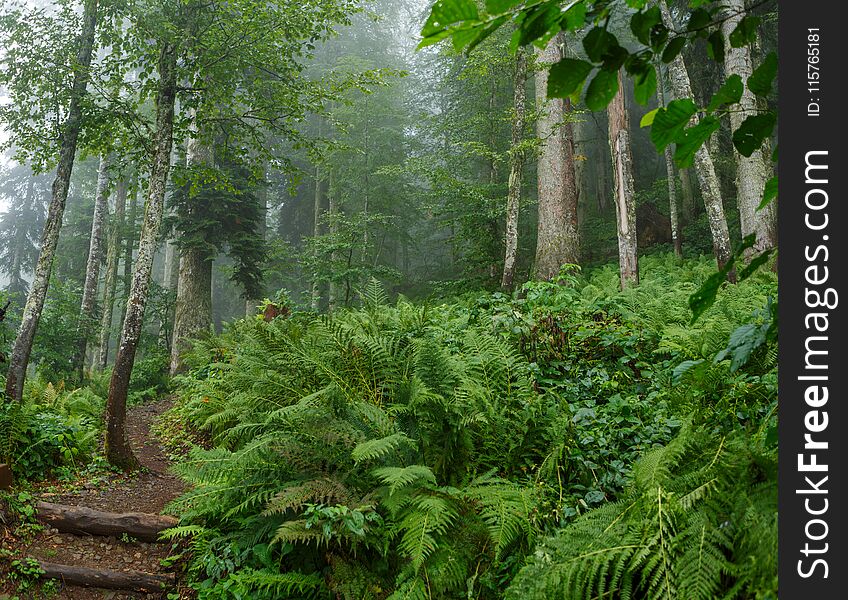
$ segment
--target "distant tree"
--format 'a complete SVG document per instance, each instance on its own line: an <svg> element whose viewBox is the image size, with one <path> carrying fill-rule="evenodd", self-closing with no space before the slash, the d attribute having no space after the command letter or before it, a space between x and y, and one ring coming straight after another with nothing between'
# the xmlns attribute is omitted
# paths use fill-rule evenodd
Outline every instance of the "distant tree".
<svg viewBox="0 0 848 600"><path fill-rule="evenodd" d="M48 188L47 175L35 175L28 165L20 164L9 168L2 176L0 187L0 198L5 199L8 209L0 215L0 272L9 278L6 288L18 300L25 298L28 290L27 275L33 271L38 257L39 242L43 229Z"/></svg>

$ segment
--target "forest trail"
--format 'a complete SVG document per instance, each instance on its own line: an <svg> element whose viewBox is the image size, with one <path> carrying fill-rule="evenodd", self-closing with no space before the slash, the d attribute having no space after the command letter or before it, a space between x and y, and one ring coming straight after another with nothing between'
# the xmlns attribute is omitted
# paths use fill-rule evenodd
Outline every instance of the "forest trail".
<svg viewBox="0 0 848 600"><path fill-rule="evenodd" d="M169 472L170 462L151 429L159 416L171 406L171 399L161 399L155 402L130 408L127 415L127 434L133 449L143 468L141 472L130 478L117 474L102 474L87 482L78 490L66 493L42 493L37 495L37 500L56 504L85 507L101 511L120 513L133 512L159 514L169 502L181 494L185 488L183 482ZM169 554L169 544L144 542L110 537L61 533L47 526L29 546L21 549L21 555L56 564L103 569L120 572L136 571L162 575L165 571L159 562ZM166 598L166 591L156 594L92 588L59 583L59 593L52 598L72 600Z"/></svg>

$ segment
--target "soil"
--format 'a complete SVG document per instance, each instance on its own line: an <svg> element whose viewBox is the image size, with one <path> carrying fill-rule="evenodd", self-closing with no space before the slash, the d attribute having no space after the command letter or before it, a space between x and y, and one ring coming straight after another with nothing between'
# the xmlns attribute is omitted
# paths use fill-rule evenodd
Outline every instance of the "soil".
<svg viewBox="0 0 848 600"><path fill-rule="evenodd" d="M179 496L185 489L184 483L169 471L170 463L160 443L151 432L151 427L159 416L171 407L170 399L162 399L155 402L130 408L127 415L127 433L132 448L142 467L141 472L128 476L109 472L100 474L69 490L35 492L36 499L54 503L86 507L111 512L128 512L161 513L169 502ZM165 543L146 543L124 538L74 535L47 528L30 539L18 539L14 549L15 557L27 556L55 563L122 571L167 572L160 562L169 555L170 545ZM154 594L136 593L65 585L58 582L58 593L48 596L56 599L79 600L125 600L142 598L165 599L168 592ZM8 534L3 546L9 548ZM16 594L13 587L6 593Z"/></svg>

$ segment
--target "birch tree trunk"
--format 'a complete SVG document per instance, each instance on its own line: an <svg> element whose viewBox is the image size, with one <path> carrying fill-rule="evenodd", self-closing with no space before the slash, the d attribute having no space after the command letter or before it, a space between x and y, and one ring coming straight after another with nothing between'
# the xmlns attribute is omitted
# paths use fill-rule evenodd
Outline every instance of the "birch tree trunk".
<svg viewBox="0 0 848 600"><path fill-rule="evenodd" d="M179 269L173 331L171 349L170 374L173 375L183 370L182 354L186 351L188 341L202 331L208 330L212 322L212 269L213 261L206 249L193 246L180 247ZM187 142L186 155L186 166L189 171L210 164L212 160L212 149L202 138L198 127L196 111L191 116L191 136Z"/></svg>
<svg viewBox="0 0 848 600"><path fill-rule="evenodd" d="M123 297L128 298L130 293L135 243L134 244L139 198L143 193L142 182L139 177L136 181L136 186L128 200L129 200L128 212L124 230L124 238L125 244L123 262L122 285ZM118 331L123 330L123 320L125 316L124 310L120 312Z"/></svg>
<svg viewBox="0 0 848 600"><path fill-rule="evenodd" d="M519 48L516 59L514 78L514 112L512 126L512 146L510 156L511 166L508 185L506 234L504 269L501 284L504 289L513 288L518 245L518 226L520 207L523 168L525 157L525 153L522 147L526 115L526 55L524 50Z"/></svg>
<svg viewBox="0 0 848 600"><path fill-rule="evenodd" d="M79 134L82 127L82 105L86 94L95 37L97 18L98 0L85 0L74 73L66 120L61 128L59 152L56 175L52 187L52 195L43 232L39 257L35 268L33 280L21 318L21 324L10 354L6 386L6 393L10 399L21 401L26 372L36 331L44 304L65 208Z"/></svg>
<svg viewBox="0 0 848 600"><path fill-rule="evenodd" d="M122 240L121 236L123 231L127 196L127 183L125 179L120 179L117 184L115 195L115 207L107 235L107 250L106 269L98 351L92 368L102 371L106 366L108 358L118 271L118 256Z"/></svg>
<svg viewBox="0 0 848 600"><path fill-rule="evenodd" d="M106 410L105 453L110 464L125 470L131 470L139 465L127 441L125 427L126 403L130 378L142 328L158 234L164 211L164 203L172 143L176 86L176 45L171 42L164 42L160 53L159 62L159 80L157 98L156 131L147 199L136 261L119 345L111 378Z"/></svg>
<svg viewBox="0 0 848 600"><path fill-rule="evenodd" d="M622 290L639 284L635 198L628 116L626 108L622 78L619 71L618 76L619 89L608 108L609 122L609 137L615 186L615 200L621 284Z"/></svg>
<svg viewBox="0 0 848 600"><path fill-rule="evenodd" d="M333 173L331 167L328 171L327 195L328 201L328 215L329 219L328 228L331 236L335 236L338 232L338 225L337 221L338 213L338 209L333 182ZM339 283L335 281L331 278L328 288L328 310L331 312L338 307L339 301ZM334 270L339 260L339 251L333 250L331 254L331 262Z"/></svg>
<svg viewBox="0 0 848 600"><path fill-rule="evenodd" d="M538 230L534 274L537 279L550 280L558 274L562 265L568 263L575 264L579 263L579 235L577 219L577 192L574 165L572 124L566 121L566 113L571 110L568 100L547 98L547 88L548 72L545 66L559 61L562 56L563 35L558 33L543 51L538 51L539 70L536 75L536 105L539 115L537 122L537 135L542 143L537 168L538 198Z"/></svg>
<svg viewBox="0 0 848 600"><path fill-rule="evenodd" d="M79 379L82 380L88 342L94 328L95 318L95 307L101 262L103 257L103 228L106 215L108 211L108 195L110 182L109 173L111 159L110 155L100 155L89 249L80 312L80 322L78 330L78 347L75 359L75 368L78 372Z"/></svg>
<svg viewBox="0 0 848 600"><path fill-rule="evenodd" d="M694 165L705 207L712 236L714 253L719 268L723 267L731 258L731 246L727 223L722 203L721 190L710 151L706 145L702 145L695 154ZM669 77L675 99L692 98L693 94L689 77L682 55L678 54L669 66ZM676 26L669 11L666 0L660 0L659 5L665 25L672 30L676 30ZM692 119L691 125L697 124L699 119L696 114ZM727 278L735 281L735 273L730 273Z"/></svg>
<svg viewBox="0 0 848 600"><path fill-rule="evenodd" d="M676 191L676 169L674 163L671 145L667 145L665 149L664 156L666 165L668 189L671 231L673 245L675 254L678 258L682 257L682 242L680 236L679 216ZM663 108L666 104L664 87L665 79L662 75L661 65L657 64L657 71L660 79L657 87L659 104Z"/></svg>
<svg viewBox="0 0 848 600"><path fill-rule="evenodd" d="M770 177L771 168L770 161L759 148L749 157L744 156L734 149L736 164L736 189L742 237L756 233L756 241L752 252L758 254L776 246L776 207L774 203L758 211L766 183ZM733 48L729 41L729 36L743 18L745 10L745 0L727 0L725 4L727 18L721 26L726 40L725 75L738 74L743 82L747 82L753 71L753 63L749 47ZM738 109L730 112L731 129L735 131L747 117L758 113L756 98L745 84Z"/></svg>

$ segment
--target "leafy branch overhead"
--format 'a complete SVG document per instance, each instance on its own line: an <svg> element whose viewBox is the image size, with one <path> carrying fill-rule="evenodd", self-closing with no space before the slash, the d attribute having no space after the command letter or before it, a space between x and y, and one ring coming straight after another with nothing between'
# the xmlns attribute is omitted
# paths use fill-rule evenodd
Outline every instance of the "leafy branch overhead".
<svg viewBox="0 0 848 600"><path fill-rule="evenodd" d="M548 82L548 97L583 99L591 111L603 110L611 101L620 86L615 73L623 68L633 80L636 100L644 105L657 92L657 62L668 64L675 60L686 46L700 39L707 43L709 56L719 63L724 61L725 41L720 27L725 18L722 3L699 0L690 3L693 9L681 31L674 31L664 24L660 8L644 0L626 0L626 5L610 0L577 0L570 2L555 0L487 0L482 11L473 0L438 0L421 32L420 49L450 38L456 51L470 51L508 22L515 26L511 44L512 50L531 43L541 48L558 32L581 34L584 58L565 57L551 67ZM745 84L757 97L766 98L771 94L777 71L777 55L772 52L744 83L738 75L730 77L704 107L698 107L692 99L680 98L647 114L640 124L652 127L651 138L660 153L670 144L676 144L674 158L680 168L691 166L695 153L719 127L719 120L739 103ZM751 156L773 134L777 116L772 110L762 110L759 114L748 116L733 134L734 147L744 156ZM760 17L746 14L728 37L731 46L737 48L754 43ZM612 17L621 11L628 11L631 38L621 41L611 29ZM704 115L696 124L689 125L697 114Z"/></svg>

